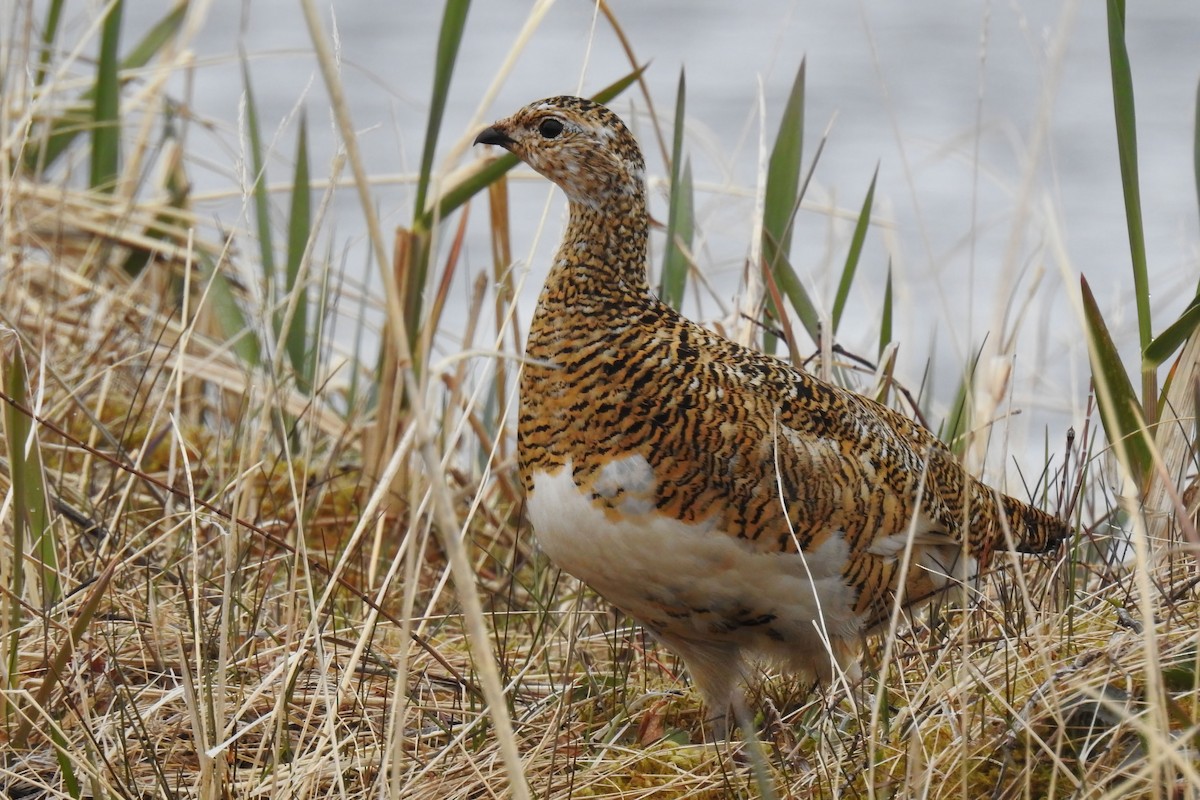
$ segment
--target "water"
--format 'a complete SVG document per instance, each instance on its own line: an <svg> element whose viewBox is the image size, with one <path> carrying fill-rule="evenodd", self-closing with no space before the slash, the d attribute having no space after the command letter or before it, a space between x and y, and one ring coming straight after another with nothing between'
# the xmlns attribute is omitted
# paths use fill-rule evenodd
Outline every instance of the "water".
<svg viewBox="0 0 1200 800"><path fill-rule="evenodd" d="M800 60L807 57L807 159L826 128L830 133L796 227L793 263L821 308L831 307L853 222L830 214L833 207L855 215L878 163L875 218L838 340L851 349L873 357L887 265L894 271L901 378L916 388L929 357L934 361L932 396L936 420L951 401L961 366L983 345L1016 353L1012 404L1029 412L1010 431L1039 450L1043 426L1060 442L1067 425L1080 426L1087 385L1086 353L1077 303L1079 273L1086 274L1125 353L1132 359L1137 337L1111 98L1104 5L1096 2L923 3L758 0L754 3L613 1L612 6L640 60L653 62L645 77L668 136L676 82L685 67L688 86L688 148L696 179L700 266L726 299L733 295L747 252L762 129L757 110L761 91L770 142ZM238 117L242 86L237 49L247 52L263 124L280 155L270 164L272 181L288 180L297 108L308 113L315 175L325 176L337 140L304 22L295 0L258 0L244 7L217 2L194 39L195 73L174 87L215 130L194 123L187 134L200 158L189 167L203 206L227 225L247 226L239 185ZM1127 27L1137 100L1140 165L1156 332L1175 318L1195 291L1200 268L1191 140L1200 63L1200 7L1192 0L1130 4ZM347 89L369 173L381 178L375 199L386 231L412 220L412 176L420 159L441 8L436 3L333 3ZM481 126L540 96L598 90L630 68L608 25L587 2L559 2L550 9L488 109L478 105L531 10L528 3L497 0L473 3L437 157L446 170L479 155L464 146ZM563 222L563 201L540 180L517 180L511 190L515 252L521 259L523 320L527 318ZM337 195L325 241L344 259L350 283L378 284L352 189ZM476 203L442 355L449 354L465 311L470 277L491 270L484 200ZM642 96L632 91L613 106L639 131L654 175L664 175ZM162 12L158 2L132 2L126 14L131 33ZM701 317L720 316L721 309L710 299L690 309ZM652 214L666 221L661 185L652 200Z"/></svg>

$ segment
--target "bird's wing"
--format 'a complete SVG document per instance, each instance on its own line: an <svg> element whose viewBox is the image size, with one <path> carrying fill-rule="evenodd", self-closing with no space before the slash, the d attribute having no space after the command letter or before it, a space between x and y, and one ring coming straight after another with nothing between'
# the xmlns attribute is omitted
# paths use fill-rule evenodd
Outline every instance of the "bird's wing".
<svg viewBox="0 0 1200 800"><path fill-rule="evenodd" d="M852 551L893 555L912 534L915 543L934 545L961 544L965 523L980 515L988 519L994 516L995 500L988 491L969 476L949 449L924 428L899 413L858 394L826 384L806 374L790 369L794 390L782 398L777 414L776 457L780 471L788 473L790 518L801 527L823 525L843 532Z"/></svg>

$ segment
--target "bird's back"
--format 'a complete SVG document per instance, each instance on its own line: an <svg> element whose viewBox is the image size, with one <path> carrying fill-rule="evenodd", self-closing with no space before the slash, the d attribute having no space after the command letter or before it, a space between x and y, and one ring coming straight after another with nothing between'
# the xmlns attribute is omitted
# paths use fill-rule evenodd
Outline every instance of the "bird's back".
<svg viewBox="0 0 1200 800"><path fill-rule="evenodd" d="M615 298L611 307L594 304L582 314L545 296L529 333L519 432L522 478L532 493L538 475L552 475L569 465L573 484L595 509L614 521L639 510L733 538L747 552L792 555L820 550L836 539L843 563L838 571L854 592L854 610L869 628L902 586L910 601L925 598L944 583L932 569L914 567L902 583L896 574L911 528L917 559L932 551L947 568L961 553L983 562L1009 529L1019 548L1041 553L1066 535L1062 522L1046 513L996 493L968 474L944 444L914 421L863 396L826 383L775 358L735 344L690 321L655 299ZM640 472L617 465L644 462Z"/></svg>

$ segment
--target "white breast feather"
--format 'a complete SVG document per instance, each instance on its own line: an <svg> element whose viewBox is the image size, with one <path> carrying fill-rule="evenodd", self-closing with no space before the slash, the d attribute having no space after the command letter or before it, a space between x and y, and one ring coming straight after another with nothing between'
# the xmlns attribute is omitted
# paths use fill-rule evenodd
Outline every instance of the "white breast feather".
<svg viewBox="0 0 1200 800"><path fill-rule="evenodd" d="M535 473L528 507L533 528L543 551L563 570L576 577L631 615L644 621L662 617L664 607L705 611L677 624L710 625L720 611L734 617L742 609L776 615L769 627L780 637L768 639L764 626L743 628L729 635L742 637L746 645L793 663L811 661L816 675L829 672L824 641L857 639L863 623L853 612L854 594L841 575L849 550L840 535L829 536L820 547L803 554L758 551L717 529L715 516L693 525L655 513L653 470L643 457L637 455L607 464L595 481L596 494L615 499L623 518L614 521L574 483L570 461L559 471ZM697 626L694 634L699 640L714 634Z"/></svg>

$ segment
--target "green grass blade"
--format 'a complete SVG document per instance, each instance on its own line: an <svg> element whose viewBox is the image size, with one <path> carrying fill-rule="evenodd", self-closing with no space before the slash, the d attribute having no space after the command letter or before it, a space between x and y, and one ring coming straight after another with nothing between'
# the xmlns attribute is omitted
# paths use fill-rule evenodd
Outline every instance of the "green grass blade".
<svg viewBox="0 0 1200 800"><path fill-rule="evenodd" d="M420 230L419 225L423 218L437 141L443 119L449 86L462 37L471 0L448 0L443 15L435 61L434 80L423 152L414 205L414 229Z"/></svg>
<svg viewBox="0 0 1200 800"><path fill-rule="evenodd" d="M14 344L5 363L5 388L13 402L6 404L4 418L5 427L4 431L9 460L10 482L13 494L13 522L9 545L11 549L10 563L22 564L27 550L27 515L23 511L27 491L25 487L26 475L23 456L29 421L15 405L25 403L26 385L20 347ZM8 574L8 582L0 593L0 608L5 608L7 636L5 643L4 661L6 669L0 676L0 685L7 690L15 689L19 684L19 661L26 573L24 569L11 569ZM0 707L3 711L4 728L7 734L12 722L16 702L12 692L0 692Z"/></svg>
<svg viewBox="0 0 1200 800"><path fill-rule="evenodd" d="M1116 133L1133 274L1139 333L1139 347L1144 352L1151 342L1152 332L1149 283L1140 197L1134 94L1130 63L1125 43L1125 0L1107 0L1107 21ZM1152 424L1157 404L1157 378L1153 367L1143 363L1142 376L1142 407L1147 421Z"/></svg>
<svg viewBox="0 0 1200 800"><path fill-rule="evenodd" d="M794 215L800 201L800 183L803 145L805 65L802 61L785 107L768 165L764 204L762 249L765 267L771 271L779 288L789 299L810 336L816 341L819 336L819 319L814 306L788 261ZM768 298L768 320L779 316ZM769 350L773 350L774 338L768 335L763 344Z"/></svg>
<svg viewBox="0 0 1200 800"><path fill-rule="evenodd" d="M409 342L417 342L420 327L425 284L432 250L430 231L437 218L424 215L438 136L441 128L450 83L470 4L469 0L446 0L436 53L433 85L421 164L418 176L414 205L414 221L408 259L403 266L402 284L400 288L404 319L402 323L406 328Z"/></svg>
<svg viewBox="0 0 1200 800"><path fill-rule="evenodd" d="M227 340L232 341L232 350L245 363L252 366L261 365L261 357L258 341L244 315L229 281L224 274L218 271L210 256L205 253L200 253L197 258L204 278L212 283L208 293L208 301L211 305L219 329Z"/></svg>
<svg viewBox="0 0 1200 800"><path fill-rule="evenodd" d="M506 153L497 157L453 186L447 187L434 204L434 208L425 213L414 227L415 230L427 230L432 226L434 218L443 219L466 202L477 193L485 189L492 183L517 165L520 161L516 156ZM621 94L643 74L647 65L643 65L595 94L592 99L600 103L607 103Z"/></svg>
<svg viewBox="0 0 1200 800"><path fill-rule="evenodd" d="M832 310L831 321L833 331L836 333L857 268L870 219L879 168L877 164L854 231Z"/></svg>
<svg viewBox="0 0 1200 800"><path fill-rule="evenodd" d="M253 184L252 189L260 255L260 266L267 285L273 285L275 278L274 252L270 220L270 210L262 143L256 103L245 54L241 56L244 89L246 97L245 107L246 123L252 171Z"/></svg>
<svg viewBox="0 0 1200 800"><path fill-rule="evenodd" d="M1163 364L1191 336L1200 330L1200 294L1199 292L1178 319L1151 341L1143 356L1144 360L1153 368Z"/></svg>
<svg viewBox="0 0 1200 800"><path fill-rule="evenodd" d="M8 396L14 401L6 405L5 427L11 476L14 546L20 548L15 553L14 563L19 564L30 555L38 563L41 580L40 595L43 607L47 607L60 598L56 550L50 518L49 495L38 442L34 430L34 423L27 412L29 379L20 347L13 347L6 369ZM18 570L14 570L14 583L19 581Z"/></svg>
<svg viewBox="0 0 1200 800"><path fill-rule="evenodd" d="M788 298L795 310L797 316L814 342L819 341L820 327L819 315L800 279L790 262L789 256L781 252L774 255L775 265L773 270L775 282L783 296ZM768 311L771 318L779 318L780 315L771 310L768 298ZM773 344L773 334L767 333L768 338L764 342Z"/></svg>
<svg viewBox="0 0 1200 800"><path fill-rule="evenodd" d="M90 188L110 192L115 188L119 170L120 146L120 123L119 119L120 87L118 55L123 4L122 0L116 0L109 9L102 27L100 50L92 109L91 136Z"/></svg>
<svg viewBox="0 0 1200 800"><path fill-rule="evenodd" d="M1103 427L1119 458L1132 473L1140 487L1151 470L1152 458L1146 438L1142 433L1145 423L1139 411L1141 407L1129 377L1123 365L1086 279L1081 276L1081 286L1093 379Z"/></svg>
<svg viewBox="0 0 1200 800"><path fill-rule="evenodd" d="M677 189L673 187L670 212L674 219L673 229L670 230L664 267L664 278L667 282L666 286L671 294L671 304L677 308L682 304L690 264L688 258L694 236L694 185L690 159L685 159Z"/></svg>
<svg viewBox="0 0 1200 800"><path fill-rule="evenodd" d="M311 231L311 188L306 119L301 115L292 187L291 205L288 222L288 245L286 269L286 288L289 295L295 294L294 307L290 323L286 331L280 331L300 389L306 392L310 390L315 366L310 354L315 355L316 347L310 349L308 338L308 294L305 284L300 281L300 269Z"/></svg>
<svg viewBox="0 0 1200 800"><path fill-rule="evenodd" d="M45 21L42 27L41 40L41 50L38 61L38 68L34 80L34 86L40 88L45 80L58 32L64 0L52 0L48 6Z"/></svg>
<svg viewBox="0 0 1200 800"><path fill-rule="evenodd" d="M48 733L53 743L57 762L61 772L63 784L68 796L77 800L82 797L82 786L74 768L74 763L69 754L77 751L66 738L58 725L48 725Z"/></svg>
<svg viewBox="0 0 1200 800"><path fill-rule="evenodd" d="M940 437L955 454L961 457L965 454L970 438L972 415L971 399L973 395L973 384L978 364L979 354L977 351L972 358L958 386L950 415L944 422L940 432Z"/></svg>
<svg viewBox="0 0 1200 800"><path fill-rule="evenodd" d="M775 254L789 252L793 214L797 204L802 162L803 142L805 66L802 62L785 107L768 165L764 213L764 247L768 252L768 266L773 264Z"/></svg>
<svg viewBox="0 0 1200 800"><path fill-rule="evenodd" d="M134 70L147 64L176 36L187 14L190 0L178 0L170 12L157 22L129 52L121 62L121 70Z"/></svg>
<svg viewBox="0 0 1200 800"><path fill-rule="evenodd" d="M518 165L521 161L514 155L506 153L497 157L461 182L448 188L439 198L436 204L436 211L432 211L424 217L419 225L419 229L428 229L435 217L444 218L499 178Z"/></svg>
<svg viewBox="0 0 1200 800"><path fill-rule="evenodd" d="M883 304L881 314L879 347L877 357L882 358L885 348L892 342L893 334L893 297L892 268L889 260L886 277Z"/></svg>
<svg viewBox="0 0 1200 800"><path fill-rule="evenodd" d="M49 124L45 142L41 146L29 147L24 157L24 168L29 172L47 168L56 162L78 137L92 127L92 110L98 90L94 86L81 96L79 105L69 108ZM120 72L136 70L146 65L177 33L185 17L188 6L186 2L180 2L142 38L120 63Z"/></svg>
<svg viewBox="0 0 1200 800"><path fill-rule="evenodd" d="M677 93L671 163L670 196L667 229L667 239L660 285L660 298L675 309L681 306L686 285L688 270L687 258L679 245L680 241L690 246L692 232L691 228L692 190L690 183L690 167L687 174L687 186L683 182L683 138L686 109L686 87L685 74L681 69ZM680 217L685 214L689 217L685 220Z"/></svg>

